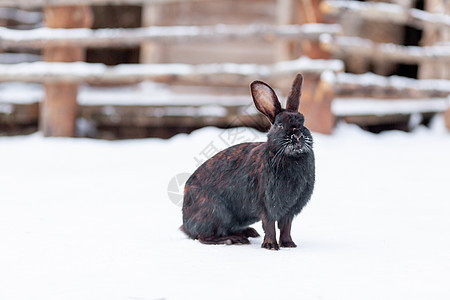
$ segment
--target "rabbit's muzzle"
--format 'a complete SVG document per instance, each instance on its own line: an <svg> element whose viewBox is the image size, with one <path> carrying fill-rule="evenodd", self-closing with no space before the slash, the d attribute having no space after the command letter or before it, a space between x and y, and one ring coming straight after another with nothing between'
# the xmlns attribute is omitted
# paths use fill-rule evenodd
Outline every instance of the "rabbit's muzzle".
<svg viewBox="0 0 450 300"><path fill-rule="evenodd" d="M312 146L309 139L306 137L300 132L296 133L291 134L288 145L287 145L285 154L289 156L299 156L312 150Z"/></svg>

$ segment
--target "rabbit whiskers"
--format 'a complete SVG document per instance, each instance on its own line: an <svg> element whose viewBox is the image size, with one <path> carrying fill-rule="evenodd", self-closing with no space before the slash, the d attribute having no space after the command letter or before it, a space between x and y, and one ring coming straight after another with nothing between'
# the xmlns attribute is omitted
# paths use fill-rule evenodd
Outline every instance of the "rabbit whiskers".
<svg viewBox="0 0 450 300"><path fill-rule="evenodd" d="M312 152L313 147L312 146L312 142L313 142L311 138L305 138L305 142L304 144L306 152Z"/></svg>
<svg viewBox="0 0 450 300"><path fill-rule="evenodd" d="M274 168L276 173L278 172L279 166L281 162L283 155L287 147L290 143L292 141L288 140L285 140L281 145L280 149L278 150L274 156L271 161L271 167Z"/></svg>

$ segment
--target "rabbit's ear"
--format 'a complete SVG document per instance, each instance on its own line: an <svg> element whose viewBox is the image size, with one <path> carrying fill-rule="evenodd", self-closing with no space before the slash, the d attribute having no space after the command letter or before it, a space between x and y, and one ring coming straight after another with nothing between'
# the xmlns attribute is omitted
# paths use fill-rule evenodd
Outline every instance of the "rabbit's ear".
<svg viewBox="0 0 450 300"><path fill-rule="evenodd" d="M272 88L265 83L260 81L255 81L251 83L251 91L253 100L255 105L257 109L267 117L273 125L275 118L275 116L282 111L281 106L279 101L275 93Z"/></svg>
<svg viewBox="0 0 450 300"><path fill-rule="evenodd" d="M302 85L303 81L303 77L301 74L297 74L297 75L294 81L290 92L287 101L286 109L289 111L293 111L297 112L298 111L300 102Z"/></svg>

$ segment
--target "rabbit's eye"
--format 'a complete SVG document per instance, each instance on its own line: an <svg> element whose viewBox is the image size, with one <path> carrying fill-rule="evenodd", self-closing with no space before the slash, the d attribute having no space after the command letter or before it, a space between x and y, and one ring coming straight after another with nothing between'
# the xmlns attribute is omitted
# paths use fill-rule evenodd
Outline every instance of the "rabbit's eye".
<svg viewBox="0 0 450 300"><path fill-rule="evenodd" d="M283 124L282 123L278 123L277 125L279 128L283 128Z"/></svg>

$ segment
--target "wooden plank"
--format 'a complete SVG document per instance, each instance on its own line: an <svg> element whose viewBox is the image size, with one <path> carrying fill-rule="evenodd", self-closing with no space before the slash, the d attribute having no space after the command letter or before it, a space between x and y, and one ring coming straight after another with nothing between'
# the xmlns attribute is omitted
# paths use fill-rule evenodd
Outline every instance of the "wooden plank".
<svg viewBox="0 0 450 300"><path fill-rule="evenodd" d="M0 7L18 7L29 8L49 6L60 6L83 5L133 5L156 4L184 3L195 1L198 2L204 2L212 0L0 0Z"/></svg>
<svg viewBox="0 0 450 300"><path fill-rule="evenodd" d="M399 115L426 114L441 113L445 112L448 106L448 102L447 98L432 98L416 99L400 98L396 99L370 98L348 98L336 97L333 101L332 109L335 115L340 117L347 116L376 116Z"/></svg>
<svg viewBox="0 0 450 300"><path fill-rule="evenodd" d="M393 61L398 63L415 64L426 62L445 63L450 63L450 46L431 46L427 47L409 46L404 46L388 43L375 43L370 40L356 37L333 37L325 35L321 37L321 47L326 50L340 56L344 56L353 55L367 58L365 59L386 60Z"/></svg>
<svg viewBox="0 0 450 300"><path fill-rule="evenodd" d="M10 127L28 125L33 124L37 124L38 120L39 112L39 104L37 103L24 104L6 103L0 103L0 121L1 125L6 125Z"/></svg>
<svg viewBox="0 0 450 300"><path fill-rule="evenodd" d="M198 106L182 106L178 107L174 106L170 107L162 106L120 106L116 105L100 106L88 105L90 106L80 106L80 116L86 119L94 121L100 125L105 126L126 126L141 127L184 126L191 127L214 126L245 126L255 126L263 123L264 117L259 114L252 115L238 114L235 113L236 109L244 109L248 106L224 108L224 114L219 116L213 114L209 115L205 113L204 107Z"/></svg>
<svg viewBox="0 0 450 300"><path fill-rule="evenodd" d="M341 1L323 1L321 5L321 10L324 14L333 15L338 15L342 17L355 17L367 20L393 23L400 24L404 24L421 29L426 25L450 27L450 16L443 13L430 13L417 9L404 9L401 5L387 3L377 2Z"/></svg>
<svg viewBox="0 0 450 300"><path fill-rule="evenodd" d="M303 57L296 60L281 62L269 65L243 64L234 64L230 63L198 65L176 64L130 64L108 67L102 64L92 64L79 62L73 63L51 63L43 62L25 63L13 65L0 65L0 81L44 82L87 82L107 84L118 83L135 83L147 80L170 83L211 86L217 85L230 86L246 86L252 81L257 79L270 80L282 79L289 83L297 73L314 74L320 74L327 70L338 72L343 71L343 63L338 60L314 60Z"/></svg>
<svg viewBox="0 0 450 300"><path fill-rule="evenodd" d="M77 99L78 83L68 82L45 82L45 89L46 95L42 105L39 126L44 136L75 136L75 123L77 115ZM91 27L93 19L90 8L86 6L71 6L59 7L45 7L44 12L47 27L66 28L72 28ZM50 62L66 62L83 61L85 54L84 49L80 47L60 46L49 46L44 48L43 52L45 61Z"/></svg>
<svg viewBox="0 0 450 300"><path fill-rule="evenodd" d="M391 124L402 123L406 123L410 120L410 115L404 114L391 114L393 115L373 116L375 115L352 116L343 116L342 118L346 123L355 124L362 126L373 126Z"/></svg>
<svg viewBox="0 0 450 300"><path fill-rule="evenodd" d="M219 1L184 3L165 5L157 5L161 14L157 25L164 26L212 26L217 24L238 25L262 24L276 26L275 8L276 0L257 0L247 1L221 0ZM272 40L249 37L249 39L224 40L217 44L214 39L201 41L197 43L171 44L159 44L157 48L162 47L159 63L168 63L179 62L197 64L234 62L232 63L252 63L265 64L275 62L275 45L283 39L276 38Z"/></svg>
<svg viewBox="0 0 450 300"><path fill-rule="evenodd" d="M357 74L341 73L335 74L328 72L322 76L322 80L326 80L333 85L336 96L343 97L392 99L399 98L419 99L428 98L444 98L450 96L450 80L420 80L396 76L386 77L370 73L364 74Z"/></svg>
<svg viewBox="0 0 450 300"><path fill-rule="evenodd" d="M146 42L159 43L186 43L239 41L260 40L268 42L273 42L279 40L318 40L320 35L325 33L334 35L340 32L340 26L335 24L331 25L324 24L318 25L286 25L278 26L259 24L251 25L225 25L203 26L154 26L141 28L115 29L60 29L42 28L25 31L0 28L0 49L29 48L39 49L45 46L84 47L94 48L115 47L136 47Z"/></svg>
<svg viewBox="0 0 450 300"><path fill-rule="evenodd" d="M41 21L42 23L43 15L41 12L24 10L13 8L4 7L0 7L0 23L4 25L12 26L22 25L26 25L26 27L33 25L38 25Z"/></svg>

